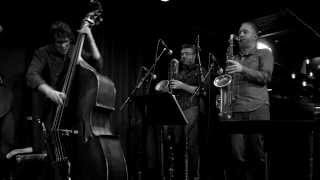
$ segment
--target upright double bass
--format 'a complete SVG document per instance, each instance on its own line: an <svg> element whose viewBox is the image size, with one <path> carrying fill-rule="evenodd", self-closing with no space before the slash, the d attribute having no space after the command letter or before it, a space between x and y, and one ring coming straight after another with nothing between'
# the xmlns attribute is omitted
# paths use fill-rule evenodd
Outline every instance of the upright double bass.
<svg viewBox="0 0 320 180"><path fill-rule="evenodd" d="M50 161L54 170L55 179L104 180L126 180L128 179L126 162L122 150L118 136L114 135L110 128L110 115L115 109L115 100L116 90L113 82L109 78L98 73L94 68L84 61L80 59L85 38L84 34L79 33L75 44L69 66L63 82L62 91L67 95L64 104L57 106L51 113L50 125L46 132L47 149ZM97 20L101 20L102 9L98 9L87 14L82 23L82 27L87 26L90 28L99 23Z"/></svg>

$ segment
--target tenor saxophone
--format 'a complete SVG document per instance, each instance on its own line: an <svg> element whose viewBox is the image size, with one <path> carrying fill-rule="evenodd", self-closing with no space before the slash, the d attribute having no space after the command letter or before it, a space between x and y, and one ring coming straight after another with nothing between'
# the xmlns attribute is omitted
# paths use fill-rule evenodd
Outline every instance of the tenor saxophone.
<svg viewBox="0 0 320 180"><path fill-rule="evenodd" d="M226 120L230 120L232 117L232 111L231 104L233 100L232 89L232 83L233 79L232 75L228 74L225 72L215 78L214 81L214 86L219 88L220 92L217 96L216 99L216 105L219 110L219 117ZM229 46L227 50L226 56L227 60L232 60L234 59L233 50L234 45L233 41L236 37L232 34L231 33L229 40Z"/></svg>

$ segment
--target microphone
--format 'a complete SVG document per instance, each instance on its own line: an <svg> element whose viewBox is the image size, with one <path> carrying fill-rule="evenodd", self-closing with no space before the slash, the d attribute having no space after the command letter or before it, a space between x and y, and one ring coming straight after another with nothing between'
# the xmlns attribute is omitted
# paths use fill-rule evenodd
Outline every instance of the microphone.
<svg viewBox="0 0 320 180"><path fill-rule="evenodd" d="M170 49L169 49L167 45L164 41L165 40L160 39L161 44L164 46L166 51L168 55L172 55L173 53L174 52Z"/></svg>
<svg viewBox="0 0 320 180"><path fill-rule="evenodd" d="M150 75L153 80L157 79L157 75L151 72L150 71ZM147 72L150 70L146 67L144 66L141 67L142 71Z"/></svg>
<svg viewBox="0 0 320 180"><path fill-rule="evenodd" d="M223 72L223 70L220 64L217 60L214 54L210 52L209 53L209 57L212 61L211 65L212 63L212 65L216 65L217 69L217 72L220 76Z"/></svg>
<svg viewBox="0 0 320 180"><path fill-rule="evenodd" d="M233 40L237 41L241 41L240 40L239 36L232 34L231 35Z"/></svg>

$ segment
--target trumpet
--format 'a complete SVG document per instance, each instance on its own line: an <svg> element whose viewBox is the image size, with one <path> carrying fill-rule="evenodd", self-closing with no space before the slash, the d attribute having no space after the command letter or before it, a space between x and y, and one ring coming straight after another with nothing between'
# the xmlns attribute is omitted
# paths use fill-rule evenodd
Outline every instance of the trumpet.
<svg viewBox="0 0 320 180"><path fill-rule="evenodd" d="M157 91L164 92L168 92L172 94L174 93L172 89L171 90L169 83L170 85L170 80L175 80L179 72L179 61L176 59L172 59L169 64L168 73L168 80L163 80L157 83L156 87L155 85L155 90Z"/></svg>
<svg viewBox="0 0 320 180"><path fill-rule="evenodd" d="M230 120L232 117L232 110L231 106L233 99L232 88L233 77L229 74L224 73L224 74L217 76L214 80L214 86L220 88L220 94L217 95L216 100L216 105L219 110L219 114L220 118ZM226 58L231 60L234 59L233 51L234 43L233 45L233 40L237 40L235 35L231 34L229 40L229 46L227 50L226 57Z"/></svg>

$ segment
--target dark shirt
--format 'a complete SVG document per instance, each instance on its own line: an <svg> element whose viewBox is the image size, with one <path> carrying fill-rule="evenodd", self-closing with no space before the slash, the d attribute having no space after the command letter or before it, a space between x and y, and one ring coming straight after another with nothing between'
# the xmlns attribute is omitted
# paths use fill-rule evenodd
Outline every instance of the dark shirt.
<svg viewBox="0 0 320 180"><path fill-rule="evenodd" d="M46 45L36 50L34 54L30 65L29 66L26 76L27 80L27 84L32 88L38 88L42 84L46 83L52 87L56 89L61 83L66 72L72 55L72 51L73 47L71 47L67 55L62 55L57 52L53 45ZM87 52L83 51L82 56L85 60L87 60L91 65L99 70L102 68L93 60Z"/></svg>
<svg viewBox="0 0 320 180"><path fill-rule="evenodd" d="M244 66L248 68L247 70L241 73L237 73L233 75L233 94L235 98L235 102L232 104L232 108L233 112L248 112L253 111L257 109L263 105L269 104L269 97L268 93L267 84L271 79L273 68L274 59L273 58L272 52L266 49L258 49L254 48L246 53L241 53L235 57L235 60L240 62Z"/></svg>
<svg viewBox="0 0 320 180"><path fill-rule="evenodd" d="M13 95L10 89L9 89L5 87L0 86L0 118L7 114L9 112L12 107Z"/></svg>
<svg viewBox="0 0 320 180"><path fill-rule="evenodd" d="M199 79L198 81L199 75L199 67L197 64L189 65L181 64L179 68L179 73L176 78L176 79L185 83L189 85L196 86L200 85L199 84ZM191 99L192 94L183 90L179 90L176 90L175 94L180 105L182 109L183 110L187 109L193 106L198 106L198 98L196 95L195 97Z"/></svg>

